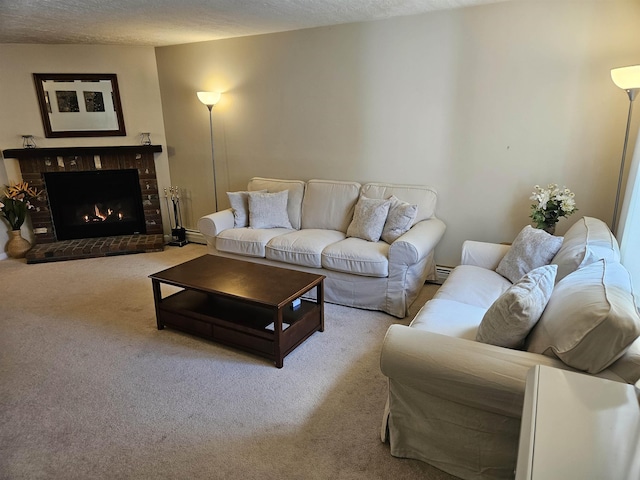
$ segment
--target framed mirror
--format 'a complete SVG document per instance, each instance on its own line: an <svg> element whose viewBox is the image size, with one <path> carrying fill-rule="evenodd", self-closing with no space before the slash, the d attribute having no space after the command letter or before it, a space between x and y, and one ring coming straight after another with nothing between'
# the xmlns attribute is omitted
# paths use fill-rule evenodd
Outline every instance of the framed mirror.
<svg viewBox="0 0 640 480"><path fill-rule="evenodd" d="M47 74L33 73L35 85L46 137L71 137L122 136L126 134L116 74Z"/></svg>

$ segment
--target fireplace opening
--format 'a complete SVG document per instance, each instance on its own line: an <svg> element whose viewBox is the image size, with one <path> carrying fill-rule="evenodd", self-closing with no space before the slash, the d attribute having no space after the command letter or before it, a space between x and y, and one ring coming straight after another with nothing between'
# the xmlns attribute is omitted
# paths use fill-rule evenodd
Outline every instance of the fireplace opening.
<svg viewBox="0 0 640 480"><path fill-rule="evenodd" d="M138 169L110 170L43 173L54 227L58 240L65 240L135 234L146 234L146 228L138 172Z"/></svg>

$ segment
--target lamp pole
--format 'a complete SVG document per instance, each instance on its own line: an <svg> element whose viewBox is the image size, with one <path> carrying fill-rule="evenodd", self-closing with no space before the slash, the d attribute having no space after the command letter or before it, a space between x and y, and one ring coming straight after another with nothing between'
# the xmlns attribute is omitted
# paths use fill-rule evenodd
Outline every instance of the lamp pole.
<svg viewBox="0 0 640 480"><path fill-rule="evenodd" d="M611 230L615 236L617 234L616 230L618 217L618 210L624 172L626 154L629 136L631 118L634 99L640 90L640 65L632 65L634 66L619 67L611 70L611 77L616 86L626 91L629 98L629 106L627 123L617 188Z"/></svg>
<svg viewBox="0 0 640 480"><path fill-rule="evenodd" d="M211 161L212 159L213 173L214 194L215 200L215 211L218 212L218 206L217 183L215 162L214 149L213 127L212 118L212 109L219 101L221 94L218 92L203 92L197 92L198 99L205 105L206 105L209 111L210 127Z"/></svg>
<svg viewBox="0 0 640 480"><path fill-rule="evenodd" d="M615 236L616 231L618 211L621 189L626 157L632 112L633 105L638 89L627 89L626 91L629 97L629 105L627 122L622 156L616 194L612 224L612 231Z"/></svg>
<svg viewBox="0 0 640 480"><path fill-rule="evenodd" d="M212 122L212 109L214 105L207 105L209 111L210 123L210 132L211 154L213 170L213 178L215 201L215 211L218 212L218 206L217 185L216 172L214 150L213 125Z"/></svg>

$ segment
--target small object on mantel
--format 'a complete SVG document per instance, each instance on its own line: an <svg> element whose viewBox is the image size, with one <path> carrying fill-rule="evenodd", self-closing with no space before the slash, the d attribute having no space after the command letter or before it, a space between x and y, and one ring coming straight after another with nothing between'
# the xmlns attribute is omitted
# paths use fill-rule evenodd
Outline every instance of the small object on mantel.
<svg viewBox="0 0 640 480"><path fill-rule="evenodd" d="M37 147L34 137L30 134L24 134L26 135L22 135L23 143L23 148L28 149L32 149Z"/></svg>
<svg viewBox="0 0 640 480"><path fill-rule="evenodd" d="M140 141L142 145L152 145L152 143L150 137L150 133L148 132L142 132L140 135L141 138Z"/></svg>

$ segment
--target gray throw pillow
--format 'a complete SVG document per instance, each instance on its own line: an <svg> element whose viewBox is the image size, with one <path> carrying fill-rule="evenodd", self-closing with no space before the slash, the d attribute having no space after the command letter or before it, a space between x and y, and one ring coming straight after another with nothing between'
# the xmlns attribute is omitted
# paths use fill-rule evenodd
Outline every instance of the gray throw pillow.
<svg viewBox="0 0 640 480"><path fill-rule="evenodd" d="M248 196L249 216L249 226L254 229L283 228L292 229L287 210L288 194L288 190L272 193L253 192L249 192Z"/></svg>
<svg viewBox="0 0 640 480"><path fill-rule="evenodd" d="M509 288L489 307L482 320L477 331L476 340L480 342L510 348L520 348L524 345L524 341L541 316L550 298L554 288L557 271L557 265L547 265L535 269L525 275L516 283Z"/></svg>
<svg viewBox="0 0 640 480"><path fill-rule="evenodd" d="M411 228L418 212L418 206L407 203L400 200L396 197L392 195L389 199L391 203L389 209L388 215L384 225L381 237L383 241L390 244Z"/></svg>
<svg viewBox="0 0 640 480"><path fill-rule="evenodd" d="M240 191L236 192L226 192L234 215L234 228L248 227L249 223L248 191ZM266 193L268 190L260 190L256 192Z"/></svg>
<svg viewBox="0 0 640 480"><path fill-rule="evenodd" d="M564 238L551 235L543 230L527 225L521 231L512 243L511 247L496 268L496 272L509 280L514 284L527 273L534 269L544 265L548 265L561 247Z"/></svg>
<svg viewBox="0 0 640 480"><path fill-rule="evenodd" d="M373 199L361 196L356 204L353 218L347 230L347 237L355 237L374 242L379 242L388 213L391 201L382 199Z"/></svg>

